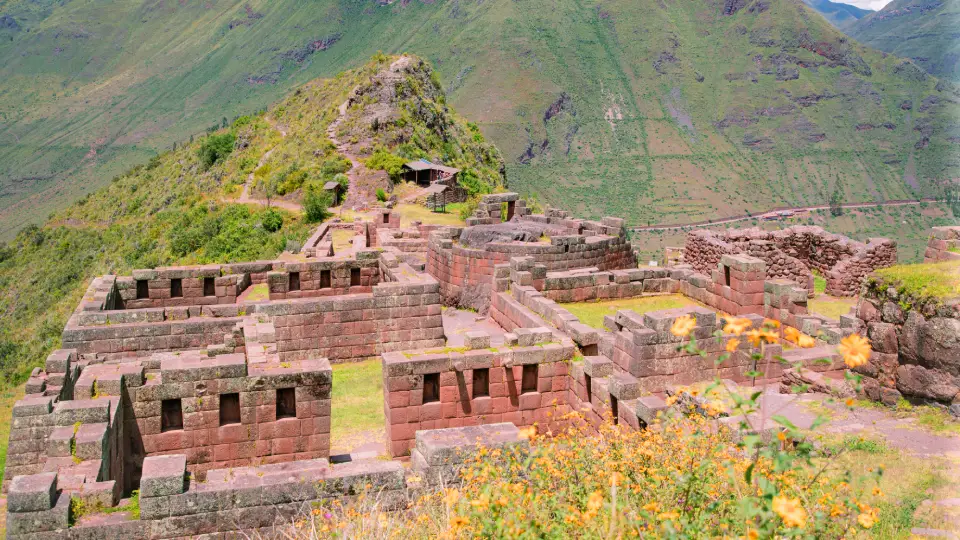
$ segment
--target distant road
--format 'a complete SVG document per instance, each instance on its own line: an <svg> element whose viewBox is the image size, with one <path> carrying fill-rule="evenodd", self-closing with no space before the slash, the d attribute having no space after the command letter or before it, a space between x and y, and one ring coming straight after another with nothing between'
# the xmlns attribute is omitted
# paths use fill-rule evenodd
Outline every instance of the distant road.
<svg viewBox="0 0 960 540"><path fill-rule="evenodd" d="M752 214L681 224L658 225L634 227L629 230L637 232L676 230L691 227L725 224L748 220L757 219L774 212L789 211L807 211L829 209L829 204L813 206L801 207L779 207L763 212ZM839 205L843 208L859 208L889 206L905 206L938 201L933 198L923 198L912 200L898 200L875 203L866 202L862 203L846 203Z"/></svg>

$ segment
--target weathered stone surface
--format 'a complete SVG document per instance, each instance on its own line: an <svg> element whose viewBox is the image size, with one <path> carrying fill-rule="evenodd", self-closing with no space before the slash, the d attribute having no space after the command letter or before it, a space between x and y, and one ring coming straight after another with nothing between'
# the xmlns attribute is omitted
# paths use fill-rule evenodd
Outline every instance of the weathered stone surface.
<svg viewBox="0 0 960 540"><path fill-rule="evenodd" d="M56 499L57 481L57 472L46 472L27 476L16 476L11 483L7 501L8 512L37 512L51 509Z"/></svg>
<svg viewBox="0 0 960 540"><path fill-rule="evenodd" d="M143 463L140 492L141 498L159 497L183 493L186 468L186 455L168 455L166 456L151 456L146 458Z"/></svg>
<svg viewBox="0 0 960 540"><path fill-rule="evenodd" d="M928 320L921 328L919 334L919 340L918 354L920 361L924 366L942 370L955 376L960 376L960 320L953 318L938 318Z"/></svg>
<svg viewBox="0 0 960 540"><path fill-rule="evenodd" d="M951 401L960 391L953 377L942 371L934 369L928 369L921 366L908 364L899 366L896 373L897 377L897 389L905 394L941 401Z"/></svg>

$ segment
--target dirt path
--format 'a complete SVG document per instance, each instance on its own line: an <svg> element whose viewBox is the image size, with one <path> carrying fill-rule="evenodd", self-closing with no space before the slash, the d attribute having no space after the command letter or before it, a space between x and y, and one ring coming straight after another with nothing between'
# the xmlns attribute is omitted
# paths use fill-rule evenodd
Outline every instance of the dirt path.
<svg viewBox="0 0 960 540"><path fill-rule="evenodd" d="M251 192L254 182L254 172L249 173L240 196L235 202L242 204L257 204L267 206L267 200L252 197ZM270 201L269 206L281 208L294 212L301 212L302 208L301 204L276 198ZM276 147L272 147L262 155L254 170L263 166L273 153ZM287 133L282 127L267 119L271 126L279 131L282 138L286 137Z"/></svg>
<svg viewBox="0 0 960 540"><path fill-rule="evenodd" d="M830 205L815 205L817 206L776 208L765 212L731 217L683 224L674 224L633 227L629 229L636 232L675 230L691 227L715 225L758 219L773 212L784 211L808 211L829 209ZM846 209L892 206L907 206L933 202L938 202L934 198L924 198L916 200L909 200L889 201L877 203L846 203L839 205Z"/></svg>

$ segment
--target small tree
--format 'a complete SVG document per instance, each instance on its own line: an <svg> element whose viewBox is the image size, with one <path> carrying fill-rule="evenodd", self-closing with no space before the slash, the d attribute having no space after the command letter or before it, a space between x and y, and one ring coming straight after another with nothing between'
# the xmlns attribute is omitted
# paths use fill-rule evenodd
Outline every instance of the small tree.
<svg viewBox="0 0 960 540"><path fill-rule="evenodd" d="M829 203L831 215L835 217L843 215L843 209L842 204L843 200L842 189L839 181L838 181L832 194Z"/></svg>
<svg viewBox="0 0 960 540"><path fill-rule="evenodd" d="M261 222L264 229L268 232L275 232L281 229L283 224L283 218L279 211L275 209L269 209L264 212Z"/></svg>
<svg viewBox="0 0 960 540"><path fill-rule="evenodd" d="M277 196L280 183L282 180L282 174L265 175L259 179L257 187L258 189L263 195L266 200L266 207L270 209L271 199Z"/></svg>
<svg viewBox="0 0 960 540"><path fill-rule="evenodd" d="M201 167L206 170L229 155L233 150L235 142L235 136L230 132L217 135L211 135L205 138L201 144L198 154L200 159Z"/></svg>
<svg viewBox="0 0 960 540"><path fill-rule="evenodd" d="M308 222L321 222L329 216L328 209L330 205L330 199L329 194L318 186L314 185L308 185L304 190L303 206L305 217Z"/></svg>
<svg viewBox="0 0 960 540"><path fill-rule="evenodd" d="M386 202L387 200L387 195L385 191L381 188L377 188L376 193L376 197L378 201L382 202Z"/></svg>

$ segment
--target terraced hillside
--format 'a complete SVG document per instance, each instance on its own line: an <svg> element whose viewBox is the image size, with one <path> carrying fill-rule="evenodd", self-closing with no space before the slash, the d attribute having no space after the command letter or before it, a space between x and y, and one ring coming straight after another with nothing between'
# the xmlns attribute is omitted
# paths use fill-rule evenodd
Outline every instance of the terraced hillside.
<svg viewBox="0 0 960 540"><path fill-rule="evenodd" d="M454 106L477 124L505 156L510 187L586 216L623 215L634 224L701 219L784 205L823 203L836 191L846 201L896 199L938 194L942 183L958 176L957 90L926 75L913 64L869 50L849 40L798 0L602 0L504 0L393 3L273 0L190 2L130 2L78 0L32 2L9 0L0 4L3 27L0 43L0 235L5 235L105 182L116 173L189 136L269 104L297 83L362 64L375 50L415 52L433 62Z"/></svg>
<svg viewBox="0 0 960 540"><path fill-rule="evenodd" d="M94 276L166 265L268 259L303 242L314 228L300 213L235 203L238 188L251 172L288 187L294 198L306 188L323 185L344 169L345 160L327 137L327 129L338 116L338 108L356 88L369 88L386 71L402 63L399 58L377 55L362 66L329 79L310 81L260 114L240 117L229 125L158 156L114 178L108 184L52 215L43 226L32 225L21 230L9 245L0 243L0 387L23 381L30 370L58 345L64 324ZM443 104L444 96L430 83L432 71L418 59L404 56L396 104L413 109L392 110L376 107L377 113L386 114L379 149L391 156L444 158L466 170L474 170L481 189L490 190L501 165L498 154L451 109ZM353 116L364 117L371 104L360 100L348 108ZM364 133L358 125L352 134Z"/></svg>
<svg viewBox="0 0 960 540"><path fill-rule="evenodd" d="M947 80L960 81L960 0L894 0L879 11L859 20L845 31L865 45L906 58L910 58L930 73Z"/></svg>

